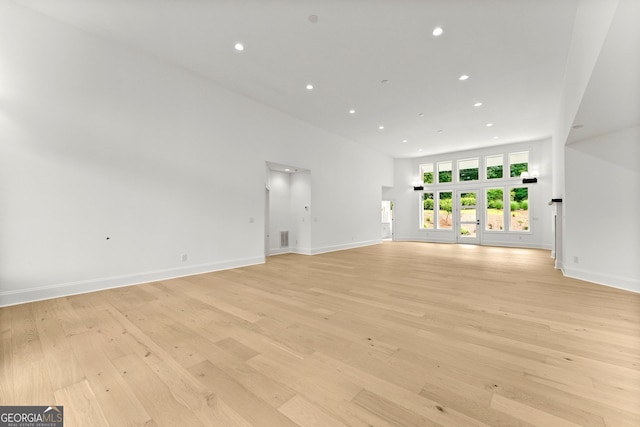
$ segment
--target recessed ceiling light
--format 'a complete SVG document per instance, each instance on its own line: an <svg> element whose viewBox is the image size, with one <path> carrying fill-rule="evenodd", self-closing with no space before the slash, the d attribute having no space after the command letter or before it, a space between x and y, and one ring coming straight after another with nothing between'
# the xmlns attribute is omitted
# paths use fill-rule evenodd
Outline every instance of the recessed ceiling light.
<svg viewBox="0 0 640 427"><path fill-rule="evenodd" d="M483 105L483 103L481 102L476 102L475 104L474 102L474 107L479 107Z"/></svg>
<svg viewBox="0 0 640 427"><path fill-rule="evenodd" d="M315 87L311 84L307 84L306 87L307 90L313 90L314 88Z"/></svg>
<svg viewBox="0 0 640 427"><path fill-rule="evenodd" d="M379 130L383 130L384 129L384 125L383 127L382 125L378 127Z"/></svg>
<svg viewBox="0 0 640 427"><path fill-rule="evenodd" d="M308 18L311 23L317 23L319 18L318 17L317 15L313 14L308 17L310 18Z"/></svg>
<svg viewBox="0 0 640 427"><path fill-rule="evenodd" d="M241 43L236 43L234 47L237 51L243 51L244 49L244 45Z"/></svg>
<svg viewBox="0 0 640 427"><path fill-rule="evenodd" d="M426 115L424 113L420 113L419 112L418 117L423 117Z"/></svg>
<svg viewBox="0 0 640 427"><path fill-rule="evenodd" d="M352 110L349 110L349 114L355 114L356 111L354 109L350 109Z"/></svg>
<svg viewBox="0 0 640 427"><path fill-rule="evenodd" d="M381 84L385 84L388 83L389 80L385 79L383 79L382 81L381 79Z"/></svg>
<svg viewBox="0 0 640 427"><path fill-rule="evenodd" d="M442 27L435 27L432 32L433 36L439 36L443 34L443 30Z"/></svg>
<svg viewBox="0 0 640 427"><path fill-rule="evenodd" d="M461 75L458 79L462 81L469 79L469 76L465 74L464 74L462 75Z"/></svg>
<svg viewBox="0 0 640 427"><path fill-rule="evenodd" d="M488 127L492 127L493 125L493 123L487 123L486 126Z"/></svg>
<svg viewBox="0 0 640 427"><path fill-rule="evenodd" d="M424 149L420 148L419 147L418 152L422 152L423 150Z"/></svg>
<svg viewBox="0 0 640 427"><path fill-rule="evenodd" d="M494 136L493 139L499 139L499 136Z"/></svg>
<svg viewBox="0 0 640 427"><path fill-rule="evenodd" d="M291 170L289 168L285 168L285 171L288 172Z"/></svg>
<svg viewBox="0 0 640 427"><path fill-rule="evenodd" d="M406 143L409 141L407 139L403 139L402 142L402 143Z"/></svg>
<svg viewBox="0 0 640 427"><path fill-rule="evenodd" d="M437 130L437 133L442 133L443 131L444 130L441 129Z"/></svg>

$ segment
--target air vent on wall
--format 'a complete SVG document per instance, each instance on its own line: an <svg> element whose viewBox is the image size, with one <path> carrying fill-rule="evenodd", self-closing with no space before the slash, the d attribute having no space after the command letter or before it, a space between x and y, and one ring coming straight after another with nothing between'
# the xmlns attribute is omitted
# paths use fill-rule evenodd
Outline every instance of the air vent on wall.
<svg viewBox="0 0 640 427"><path fill-rule="evenodd" d="M289 232L287 231L282 231L281 230L280 235L281 240L280 247L288 247L289 245Z"/></svg>

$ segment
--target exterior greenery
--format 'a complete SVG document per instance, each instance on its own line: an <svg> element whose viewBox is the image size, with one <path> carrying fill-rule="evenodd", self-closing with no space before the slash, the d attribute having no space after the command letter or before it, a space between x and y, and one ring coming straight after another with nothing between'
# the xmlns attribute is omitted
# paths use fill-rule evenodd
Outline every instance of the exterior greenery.
<svg viewBox="0 0 640 427"><path fill-rule="evenodd" d="M424 193L423 198L424 202L423 202L425 211L426 210L433 210L434 206L433 193L429 192L430 193Z"/></svg>
<svg viewBox="0 0 640 427"><path fill-rule="evenodd" d="M463 198L462 196L461 199L461 205L464 206L475 206L476 204L476 193L465 193Z"/></svg>
<svg viewBox="0 0 640 427"><path fill-rule="evenodd" d="M501 189L488 189L487 192L487 208L492 209L503 209L504 205L503 190Z"/></svg>
<svg viewBox="0 0 640 427"><path fill-rule="evenodd" d="M497 166L491 166L487 167L487 179L491 179L502 178L503 176L503 168L502 164Z"/></svg>
<svg viewBox="0 0 640 427"><path fill-rule="evenodd" d="M510 176L513 177L520 177L521 173L525 171L528 171L528 163L518 163L514 164L510 164Z"/></svg>
<svg viewBox="0 0 640 427"><path fill-rule="evenodd" d="M450 182L452 181L452 171L439 171L438 174L438 181L439 183Z"/></svg>
<svg viewBox="0 0 640 427"><path fill-rule="evenodd" d="M460 181L471 181L478 180L478 168L470 168L466 169L462 169L459 171L459 175Z"/></svg>
<svg viewBox="0 0 640 427"><path fill-rule="evenodd" d="M528 188L524 187L515 188L511 189L510 194L510 207L512 211L520 209L524 210L528 210Z"/></svg>

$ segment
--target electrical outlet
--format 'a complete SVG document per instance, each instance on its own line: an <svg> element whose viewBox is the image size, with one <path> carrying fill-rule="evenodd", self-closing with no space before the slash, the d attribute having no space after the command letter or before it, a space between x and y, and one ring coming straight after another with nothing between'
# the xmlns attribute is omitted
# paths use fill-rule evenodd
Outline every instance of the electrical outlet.
<svg viewBox="0 0 640 427"><path fill-rule="evenodd" d="M188 255L185 253L181 255L181 260L182 262L186 262L188 258Z"/></svg>

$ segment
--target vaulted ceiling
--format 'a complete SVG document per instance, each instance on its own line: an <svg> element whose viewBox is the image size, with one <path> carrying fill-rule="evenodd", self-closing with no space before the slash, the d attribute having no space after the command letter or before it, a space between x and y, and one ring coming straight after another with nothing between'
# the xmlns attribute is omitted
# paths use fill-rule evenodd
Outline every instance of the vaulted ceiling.
<svg viewBox="0 0 640 427"><path fill-rule="evenodd" d="M125 48L184 69L311 124L395 157L410 157L550 137L555 123L576 9L576 0L452 0L133 0L129 1L85 0L19 0L15 2L94 35L112 40ZM442 35L432 35L436 27L442 28ZM235 44L242 43L244 50L236 50Z"/></svg>

